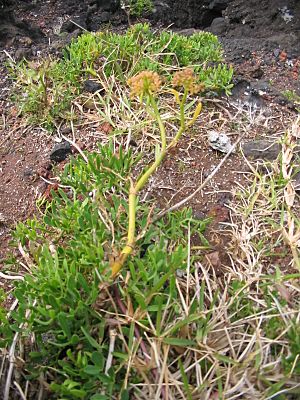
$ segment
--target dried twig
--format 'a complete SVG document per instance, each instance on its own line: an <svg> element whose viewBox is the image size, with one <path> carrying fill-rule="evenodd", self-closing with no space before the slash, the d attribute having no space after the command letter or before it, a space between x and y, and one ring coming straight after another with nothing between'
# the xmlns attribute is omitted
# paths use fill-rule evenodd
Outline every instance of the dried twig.
<svg viewBox="0 0 300 400"><path fill-rule="evenodd" d="M22 389L18 383L19 382L14 381L14 384L16 387L22 400L27 400L26 396L25 395L25 394Z"/></svg>
<svg viewBox="0 0 300 400"><path fill-rule="evenodd" d="M29 271L30 269L33 265L33 263L29 255L24 249L20 241L18 243L18 249L20 253L26 262L29 268L28 269Z"/></svg>
<svg viewBox="0 0 300 400"><path fill-rule="evenodd" d="M3 51L13 64L17 63L16 62L15 60L10 54L7 50L3 50Z"/></svg>
<svg viewBox="0 0 300 400"><path fill-rule="evenodd" d="M4 279L11 280L24 280L24 277L19 275L8 275L1 272L0 273L0 277Z"/></svg>
<svg viewBox="0 0 300 400"><path fill-rule="evenodd" d="M9 397L10 393L11 381L14 368L15 358L15 352L16 344L18 340L19 336L19 332L16 332L13 339L9 352L8 359L9 357L9 367L6 380L4 391L4 395L3 400L8 400L11 398ZM27 310L25 314L25 321L27 321L29 317L30 313L30 310ZM21 323L19 327L19 328L21 332L21 329L25 324L26 323ZM36 299L33 303L34 307L36 303Z"/></svg>
<svg viewBox="0 0 300 400"><path fill-rule="evenodd" d="M134 332L136 337L140 342L140 346L144 356L146 362L148 363L152 360L149 354L146 346L145 343L142 338L137 325L135 323L134 328ZM116 302L120 309L123 314L126 315L128 314L127 311L126 307L121 300L119 290L116 284L113 287ZM153 368L155 369L152 369L152 373L156 381L159 379L158 371L157 368ZM167 400L166 395L166 393L164 387L162 387L161 392L162 396L164 400Z"/></svg>
<svg viewBox="0 0 300 400"><path fill-rule="evenodd" d="M89 31L82 26L76 22L71 19L69 21L79 28L85 32L87 32Z"/></svg>
<svg viewBox="0 0 300 400"><path fill-rule="evenodd" d="M62 134L61 133L61 137L66 141L70 143L80 154L85 161L87 164L88 162L88 158L86 156L77 144L72 140L68 138Z"/></svg>
<svg viewBox="0 0 300 400"><path fill-rule="evenodd" d="M108 375L108 372L111 367L113 358L113 354L115 346L116 335L116 331L113 329L111 329L109 333L110 341L109 347L108 354L106 362L105 370L105 374Z"/></svg>

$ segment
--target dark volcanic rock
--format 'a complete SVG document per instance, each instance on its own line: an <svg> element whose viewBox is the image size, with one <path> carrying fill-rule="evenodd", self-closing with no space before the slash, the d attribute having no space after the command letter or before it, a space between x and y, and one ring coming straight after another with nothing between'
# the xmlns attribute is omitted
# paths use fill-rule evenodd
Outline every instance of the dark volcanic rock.
<svg viewBox="0 0 300 400"><path fill-rule="evenodd" d="M271 161L276 159L278 156L281 150L281 146L280 144L273 141L267 140L254 140L243 144L242 147L243 152L245 155L247 157L255 160L260 159Z"/></svg>
<svg viewBox="0 0 300 400"><path fill-rule="evenodd" d="M25 48L21 47L17 49L15 53L15 60L18 61L22 60L23 59L27 59L27 60L31 58L33 54L32 53L32 49L30 48Z"/></svg>
<svg viewBox="0 0 300 400"><path fill-rule="evenodd" d="M221 11L225 10L228 5L231 1L232 0L212 0L209 5L209 9L217 11Z"/></svg>
<svg viewBox="0 0 300 400"><path fill-rule="evenodd" d="M97 31L101 29L101 25L110 21L113 19L113 14L107 11L99 11L98 14L89 14L89 16L87 21L88 29L91 31Z"/></svg>
<svg viewBox="0 0 300 400"><path fill-rule="evenodd" d="M167 0L163 1L157 0L153 0L154 7L152 16L154 20L168 24L173 23L175 27L184 28L192 27L197 28L209 27L214 19L222 16L222 11L226 6L225 1L217 0L213 1L203 0L190 0L187 5L186 1L176 0ZM231 1L232 0L228 0L227 3Z"/></svg>
<svg viewBox="0 0 300 400"><path fill-rule="evenodd" d="M83 86L83 90L90 93L94 93L98 91L103 90L103 87L99 82L89 79L85 81Z"/></svg>
<svg viewBox="0 0 300 400"><path fill-rule="evenodd" d="M17 38L26 36L34 40L38 40L42 38L43 34L41 30L33 24L22 20L17 19L14 13L14 1L2 1L0 4L0 43L5 45L13 38Z"/></svg>
<svg viewBox="0 0 300 400"><path fill-rule="evenodd" d="M87 27L86 21L87 17L87 13L84 13L80 15L81 16L71 18L63 23L60 30L62 32L66 32L70 33L73 32L78 29L78 27L86 29Z"/></svg>
<svg viewBox="0 0 300 400"><path fill-rule="evenodd" d="M300 51L300 2L297 0L270 0L253 1L235 0L230 2L224 12L224 16L228 21L230 25L230 32L227 39L240 40L240 47L244 45L246 49L246 42L249 49L253 51L264 49L272 51L276 48L283 49L288 52L293 52L298 55ZM287 9L291 19L286 19L284 8L288 8Z"/></svg>
<svg viewBox="0 0 300 400"><path fill-rule="evenodd" d="M111 13L107 11L104 11L100 14L99 18L100 22L104 23L109 22L112 17L112 14Z"/></svg>
<svg viewBox="0 0 300 400"><path fill-rule="evenodd" d="M50 153L50 161L58 163L64 161L68 156L68 155L72 153L71 147L69 142L65 141L62 142L57 144L53 147L53 148Z"/></svg>
<svg viewBox="0 0 300 400"><path fill-rule="evenodd" d="M215 18L212 22L210 29L211 32L217 35L221 35L225 33L227 25L225 19L221 17L217 17L219 18Z"/></svg>
<svg viewBox="0 0 300 400"><path fill-rule="evenodd" d="M120 7L120 1L118 0L96 0L97 5L103 9L104 11L108 11L113 13L117 11Z"/></svg>

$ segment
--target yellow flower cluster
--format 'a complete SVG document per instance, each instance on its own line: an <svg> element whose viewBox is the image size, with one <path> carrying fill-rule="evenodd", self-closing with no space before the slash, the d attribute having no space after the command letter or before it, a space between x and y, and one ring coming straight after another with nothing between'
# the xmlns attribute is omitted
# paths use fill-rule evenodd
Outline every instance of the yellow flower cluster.
<svg viewBox="0 0 300 400"><path fill-rule="evenodd" d="M152 94L159 91L161 87L162 83L160 76L156 72L148 71L143 71L131 78L127 82L130 88L132 97L137 96L142 96L146 94Z"/></svg>
<svg viewBox="0 0 300 400"><path fill-rule="evenodd" d="M176 72L173 77L172 82L173 87L182 87L187 90L191 94L196 94L204 89L204 84L197 84L196 81L196 77L193 70L190 68L186 68L186 69L179 71Z"/></svg>

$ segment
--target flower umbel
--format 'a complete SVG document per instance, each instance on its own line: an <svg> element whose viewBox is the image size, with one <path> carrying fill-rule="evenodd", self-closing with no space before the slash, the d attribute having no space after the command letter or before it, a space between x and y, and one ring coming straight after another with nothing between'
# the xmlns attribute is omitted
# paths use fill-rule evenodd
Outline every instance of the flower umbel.
<svg viewBox="0 0 300 400"><path fill-rule="evenodd" d="M143 71L131 78L127 82L130 88L132 97L139 96L150 95L159 91L161 87L162 82L160 76L156 72L148 71Z"/></svg>
<svg viewBox="0 0 300 400"><path fill-rule="evenodd" d="M196 77L193 70L190 68L186 68L186 69L179 71L176 72L173 77L172 82L173 87L182 87L186 90L191 94L196 94L204 89L204 84L197 84L196 81Z"/></svg>

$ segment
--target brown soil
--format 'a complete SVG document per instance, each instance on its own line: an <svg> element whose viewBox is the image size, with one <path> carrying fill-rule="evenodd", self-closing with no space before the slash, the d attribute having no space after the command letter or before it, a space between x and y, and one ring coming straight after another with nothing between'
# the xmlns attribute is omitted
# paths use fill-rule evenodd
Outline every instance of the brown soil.
<svg viewBox="0 0 300 400"><path fill-rule="evenodd" d="M4 259L10 235L11 228L13 228L16 222L28 218L36 209L35 202L44 192L48 184L41 179L43 172L43 165L47 162L49 148L52 144L52 139L42 134L26 127L18 126L10 128L9 137L2 138L1 155L1 181L4 183L0 190L0 198L2 222L1 229L1 238L0 259Z"/></svg>

